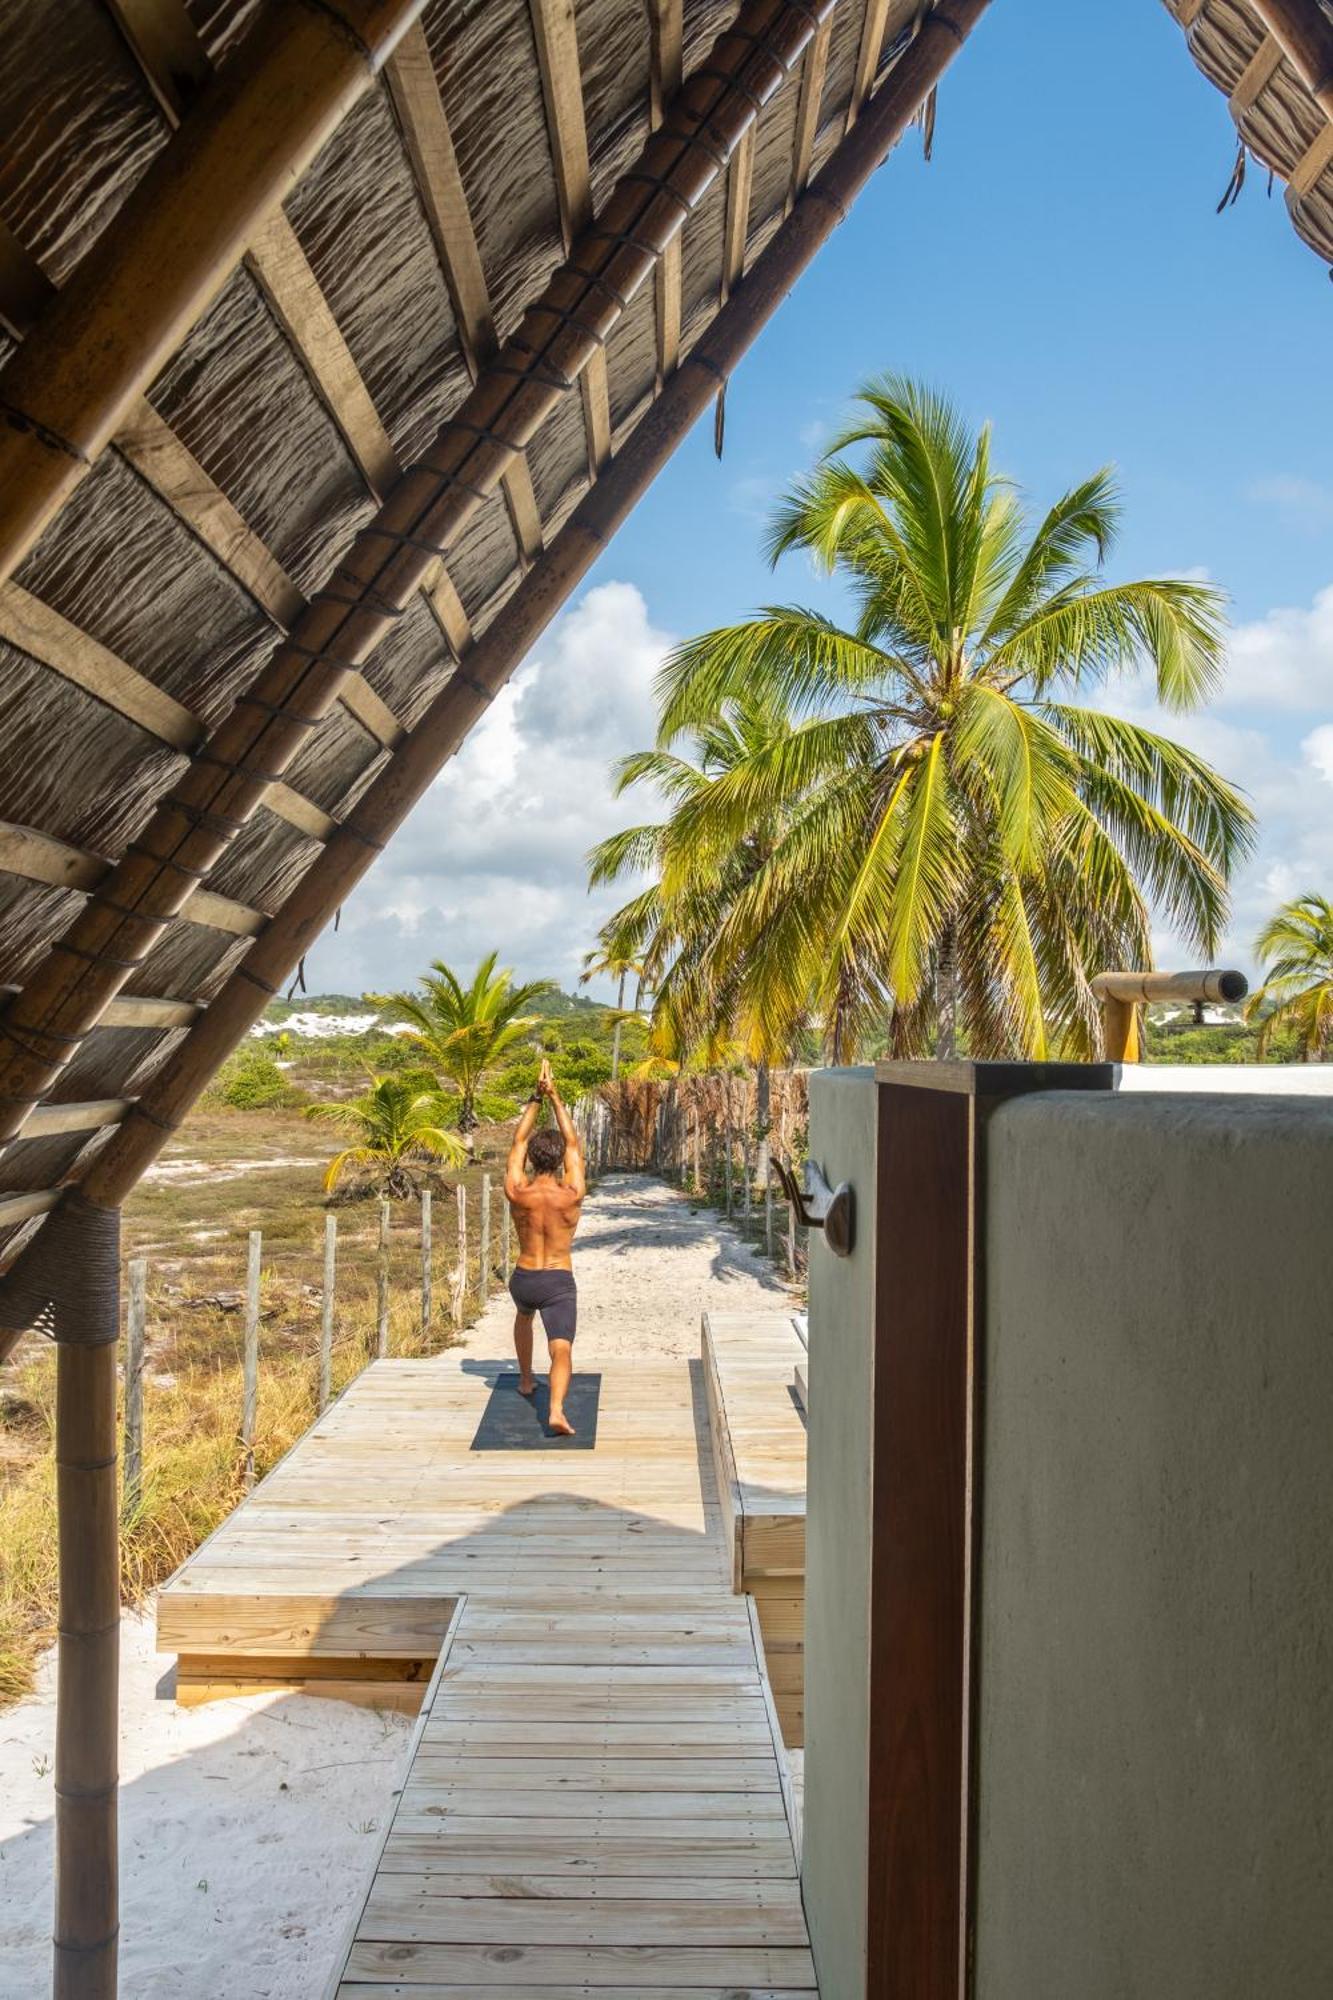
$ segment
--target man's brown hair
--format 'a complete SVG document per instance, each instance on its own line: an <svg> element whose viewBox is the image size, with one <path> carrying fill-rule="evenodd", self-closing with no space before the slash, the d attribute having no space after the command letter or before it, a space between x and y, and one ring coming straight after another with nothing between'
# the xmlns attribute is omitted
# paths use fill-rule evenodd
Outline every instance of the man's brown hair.
<svg viewBox="0 0 1333 2000"><path fill-rule="evenodd" d="M528 1141L526 1155L528 1164L535 1174L553 1174L561 1168L564 1161L565 1143L559 1131L552 1127L543 1127L534 1132Z"/></svg>

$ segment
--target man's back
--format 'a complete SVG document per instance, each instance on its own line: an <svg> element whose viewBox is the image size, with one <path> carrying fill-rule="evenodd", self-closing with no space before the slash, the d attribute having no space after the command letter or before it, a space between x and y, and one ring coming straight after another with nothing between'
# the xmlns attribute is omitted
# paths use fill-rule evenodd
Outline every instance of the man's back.
<svg viewBox="0 0 1333 2000"><path fill-rule="evenodd" d="M582 1193L548 1175L543 1175L527 1183L514 1187L509 1195L519 1242L519 1266L530 1269L571 1268L572 1241L581 1215Z"/></svg>

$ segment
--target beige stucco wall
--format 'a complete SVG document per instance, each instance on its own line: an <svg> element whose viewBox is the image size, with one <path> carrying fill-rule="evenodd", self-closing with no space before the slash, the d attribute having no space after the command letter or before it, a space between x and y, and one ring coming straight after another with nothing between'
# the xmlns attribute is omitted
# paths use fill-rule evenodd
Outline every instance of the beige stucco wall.
<svg viewBox="0 0 1333 2000"><path fill-rule="evenodd" d="M1207 1095L1028 1098L997 1112L988 1134L987 1315L980 1709L977 2000L1320 2000L1333 1990L1333 1101Z"/></svg>
<svg viewBox="0 0 1333 2000"><path fill-rule="evenodd" d="M831 1183L849 1180L858 1203L855 1249L850 1259L835 1259L812 1231L809 1276L809 1387L806 1574L806 1737L802 1875L807 1914L823 2000L864 2000L865 1966L871 1409L876 1089L872 1069L815 1071L810 1078L810 1153Z"/></svg>

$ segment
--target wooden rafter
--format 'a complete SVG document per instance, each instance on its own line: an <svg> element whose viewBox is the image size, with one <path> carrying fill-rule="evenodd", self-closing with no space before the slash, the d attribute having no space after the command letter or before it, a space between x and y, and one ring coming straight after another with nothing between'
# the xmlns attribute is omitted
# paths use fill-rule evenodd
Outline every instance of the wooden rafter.
<svg viewBox="0 0 1333 2000"><path fill-rule="evenodd" d="M1274 75L1282 60L1282 48L1272 33L1264 36L1254 54L1237 81L1227 103L1233 117L1237 119L1253 106Z"/></svg>
<svg viewBox="0 0 1333 2000"><path fill-rule="evenodd" d="M847 112L845 130L850 131L873 87L883 47L889 0L866 0L863 25Z"/></svg>
<svg viewBox="0 0 1333 2000"><path fill-rule="evenodd" d="M650 129L659 130L671 103L683 81L683 0L649 0L650 56ZM673 371L679 360L681 322L682 239L677 234L666 247L654 273L658 387Z"/></svg>
<svg viewBox="0 0 1333 2000"><path fill-rule="evenodd" d="M144 1091L147 1117L124 1124L89 1170L84 1185L91 1200L109 1203L121 1200L160 1148L166 1133L263 1010L265 989L281 987L302 954L451 755L676 446L711 402L719 376L730 372L919 109L988 5L990 0L941 0L913 43L867 106L858 130L843 140L738 290L665 387L651 423L634 433L467 656L466 669L443 691L304 877L299 894L272 918L259 940Z"/></svg>
<svg viewBox="0 0 1333 2000"><path fill-rule="evenodd" d="M498 348L492 308L476 235L426 35L419 22L404 37L385 70L425 216L433 238L453 308L460 345L474 381ZM542 525L525 454L518 454L504 475L503 487L517 543L524 560L533 560L542 548Z"/></svg>
<svg viewBox="0 0 1333 2000"><path fill-rule="evenodd" d="M1286 61L1328 119L1333 120L1333 20L1315 0L1249 0L1251 10L1278 44Z"/></svg>
<svg viewBox="0 0 1333 2000"><path fill-rule="evenodd" d="M281 208L273 213L252 238L246 262L345 441L372 494L382 499L402 471L393 446L345 339L296 234Z"/></svg>
<svg viewBox="0 0 1333 2000"><path fill-rule="evenodd" d="M529 0L546 112L562 234L567 254L592 219L591 179L573 0ZM595 478L611 456L611 432L608 377L605 350L597 347L580 375L590 476Z"/></svg>
<svg viewBox="0 0 1333 2000"><path fill-rule="evenodd" d="M32 334L3 370L3 393L12 415L0 434L0 581L9 576L109 443L161 368L222 287L257 231L372 79L423 0L326 0L326 4L265 9L230 64L201 91L198 103L64 287L43 305Z"/></svg>
<svg viewBox="0 0 1333 2000"><path fill-rule="evenodd" d="M183 0L105 0L168 121L177 126L211 76L211 66Z"/></svg>
<svg viewBox="0 0 1333 2000"><path fill-rule="evenodd" d="M107 875L113 864L106 859L31 828L0 821L0 871L27 880L91 893ZM184 902L180 914L185 920L238 935L256 935L266 919L250 906L199 887Z"/></svg>
<svg viewBox="0 0 1333 2000"><path fill-rule="evenodd" d="M748 232L748 218L752 186L755 137L755 131L752 125L742 136L729 162L726 195L722 277L719 302L723 304L744 274Z"/></svg>
<svg viewBox="0 0 1333 2000"><path fill-rule="evenodd" d="M803 59L797 108L792 175L787 200L787 212L804 191L809 179L824 89L833 24L832 17L821 24Z"/></svg>

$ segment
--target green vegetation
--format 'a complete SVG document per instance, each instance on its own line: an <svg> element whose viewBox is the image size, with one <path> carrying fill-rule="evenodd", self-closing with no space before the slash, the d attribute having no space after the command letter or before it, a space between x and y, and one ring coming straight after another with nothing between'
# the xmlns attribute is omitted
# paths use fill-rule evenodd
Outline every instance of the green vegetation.
<svg viewBox="0 0 1333 2000"><path fill-rule="evenodd" d="M481 962L467 987L443 960L434 960L417 993L395 993L386 1002L387 1019L405 1025L420 1061L456 1088L459 1098L458 1124L467 1144L478 1122L477 1100L486 1079L535 1025L535 1017L525 1012L533 1001L551 992L552 982L543 980L514 985L510 970L496 970L497 953L492 952Z"/></svg>
<svg viewBox="0 0 1333 2000"><path fill-rule="evenodd" d="M302 1103L302 1093L279 1065L275 1051L264 1043L251 1040L242 1044L225 1062L207 1093L207 1102L240 1110L288 1108Z"/></svg>
<svg viewBox="0 0 1333 2000"><path fill-rule="evenodd" d="M420 1168L438 1163L459 1166L467 1155L463 1143L443 1126L450 1107L440 1090L408 1074L371 1077L370 1089L352 1101L315 1104L307 1108L306 1117L334 1125L354 1141L334 1156L325 1172L324 1189L332 1192L352 1169L362 1169L364 1190L405 1200L420 1192Z"/></svg>
<svg viewBox="0 0 1333 2000"><path fill-rule="evenodd" d="M651 867L657 878L604 928L607 955L641 956L658 997L653 1020L668 1059L726 1037L788 1048L814 1029L832 1060L844 1061L880 1032L894 1054L1091 1055L1100 1029L1087 978L1106 965L1151 965L1150 904L1200 954L1212 954L1227 913L1229 875L1252 841L1253 817L1240 794L1183 745L1076 700L1149 666L1161 702L1182 712L1204 701L1222 664L1223 597L1209 584L1169 577L1117 584L1104 575L1119 512L1111 474L1099 471L1064 494L1034 528L1010 485L991 468L989 433L971 434L947 403L912 383L885 378L862 391L858 418L779 505L768 541L771 559L798 551L847 585L856 617L845 627L800 606L780 606L682 645L662 670L658 745L620 766L621 787L648 780L668 796L667 820L629 829L592 853L593 880Z"/></svg>
<svg viewBox="0 0 1333 2000"><path fill-rule="evenodd" d="M1295 1043L1301 1060L1325 1061L1333 1050L1333 903L1321 895L1310 893L1281 906L1260 934L1254 950L1266 969L1266 980L1247 1005L1247 1019L1258 1023L1258 1047L1260 1055L1266 1054L1274 1035L1284 1033Z"/></svg>

